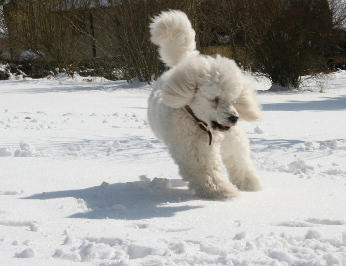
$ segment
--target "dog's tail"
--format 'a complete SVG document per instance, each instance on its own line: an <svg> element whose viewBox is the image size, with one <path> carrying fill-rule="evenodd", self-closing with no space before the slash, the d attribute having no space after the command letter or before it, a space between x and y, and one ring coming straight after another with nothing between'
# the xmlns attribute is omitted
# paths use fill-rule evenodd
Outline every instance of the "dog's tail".
<svg viewBox="0 0 346 266"><path fill-rule="evenodd" d="M169 67L171 67L175 65L188 54L196 50L196 46L195 37L195 33L189 20L184 12L175 10L170 10L172 11L163 12L158 16L154 18L150 26L151 37L151 41L155 44L159 46L159 53L162 61Z"/></svg>

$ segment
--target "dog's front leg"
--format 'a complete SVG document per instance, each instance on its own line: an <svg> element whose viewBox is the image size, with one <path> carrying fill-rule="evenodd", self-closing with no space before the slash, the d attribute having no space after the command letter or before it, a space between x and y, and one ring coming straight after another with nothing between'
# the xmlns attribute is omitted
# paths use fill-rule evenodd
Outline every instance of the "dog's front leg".
<svg viewBox="0 0 346 266"><path fill-rule="evenodd" d="M208 146L208 142L204 142L200 144L197 144L193 141L189 142L185 142L184 147L180 147L174 146L174 151L171 151L172 156L177 164L178 164L180 173L183 178L183 180L189 182L189 188L194 190L197 196L204 198L227 198L239 196L239 192L236 186L229 182L228 178L224 175L222 167L222 159L220 155L218 143L214 143L210 146Z"/></svg>
<svg viewBox="0 0 346 266"><path fill-rule="evenodd" d="M244 131L239 126L235 126L229 134L227 134L222 144L221 153L226 170L227 169L229 180L241 190L250 191L256 191L262 189L262 183L250 157L250 152L249 141Z"/></svg>

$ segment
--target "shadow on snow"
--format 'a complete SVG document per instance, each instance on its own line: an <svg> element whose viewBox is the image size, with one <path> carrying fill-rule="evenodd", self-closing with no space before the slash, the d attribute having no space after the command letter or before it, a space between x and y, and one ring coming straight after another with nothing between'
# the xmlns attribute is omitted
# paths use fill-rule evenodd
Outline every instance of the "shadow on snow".
<svg viewBox="0 0 346 266"><path fill-rule="evenodd" d="M152 185L153 181L139 181L126 183L104 184L97 186L84 189L61 191L57 191L37 194L24 198L27 199L36 199L43 200L61 198L74 198L79 200L79 203L84 204L87 208L86 212L76 213L68 217L71 218L100 219L120 219L133 220L148 219L158 217L172 217L177 213L201 207L185 205L181 204L185 202L197 199L192 192L187 189L184 182L180 180L171 180L172 184L172 188L157 188Z"/></svg>
<svg viewBox="0 0 346 266"><path fill-rule="evenodd" d="M263 104L262 106L264 111L308 111L306 110L315 111L329 111L346 110L346 96L338 96L340 97L329 98L325 97L325 100L319 101L294 101L282 103L277 103Z"/></svg>
<svg viewBox="0 0 346 266"><path fill-rule="evenodd" d="M34 94L51 93L64 93L83 92L104 91L113 92L111 91L124 90L131 91L131 89L139 89L143 91L150 91L151 87L146 83L141 83L137 82L131 83L121 80L117 81L91 82L85 82L69 80L70 79L62 80L50 80L39 82L41 80L7 80L2 82L6 85L15 86L17 87L14 89L9 89L2 92L9 93L30 93ZM28 87L20 88L19 84L32 85ZM38 87L34 85L39 84ZM89 80L86 77L85 80Z"/></svg>

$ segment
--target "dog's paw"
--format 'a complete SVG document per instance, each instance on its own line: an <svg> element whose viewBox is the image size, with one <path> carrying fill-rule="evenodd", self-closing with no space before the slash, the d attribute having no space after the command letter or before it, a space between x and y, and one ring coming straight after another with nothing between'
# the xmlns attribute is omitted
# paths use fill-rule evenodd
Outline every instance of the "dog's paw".
<svg viewBox="0 0 346 266"><path fill-rule="evenodd" d="M239 190L246 191L257 191L262 189L262 182L260 178L256 176L251 176L253 177L246 177L242 179L235 183Z"/></svg>
<svg viewBox="0 0 346 266"><path fill-rule="evenodd" d="M212 188L208 187L202 187L194 188L194 190L197 196L201 198L210 199L224 199L228 198L239 197L240 195L239 191L238 191L237 187L230 183L225 186L220 187L216 186Z"/></svg>

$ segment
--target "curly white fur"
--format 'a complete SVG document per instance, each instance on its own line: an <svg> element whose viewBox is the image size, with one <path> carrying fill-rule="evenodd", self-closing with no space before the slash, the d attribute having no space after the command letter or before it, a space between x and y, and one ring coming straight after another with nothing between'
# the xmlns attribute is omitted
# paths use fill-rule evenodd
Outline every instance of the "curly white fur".
<svg viewBox="0 0 346 266"><path fill-rule="evenodd" d="M159 53L164 63L171 68L158 79L154 86L148 102L148 119L150 127L159 140L166 144L171 155L179 167L180 173L184 180L189 183L189 188L194 190L198 196L206 198L224 198L239 196L238 189L252 191L261 189L261 181L250 158L249 140L238 123L234 123L230 118L235 117L249 121L261 120L260 107L256 100L248 79L237 66L234 61L220 56L213 57L201 55L196 51L195 34L186 15L180 11L167 11L155 17L151 26L152 41L159 46ZM197 126L196 122L185 109L186 104L190 106L196 116L207 123L213 136L213 140L210 147L208 135ZM222 165L227 169L228 178L225 176Z"/></svg>
<svg viewBox="0 0 346 266"><path fill-rule="evenodd" d="M176 65L182 58L186 56L190 53L196 51L195 32L192 28L191 24L185 13L178 11L170 11L168 12L163 12L160 17L156 17L150 27L151 31L151 41L160 47L159 51L162 61L169 67Z"/></svg>

